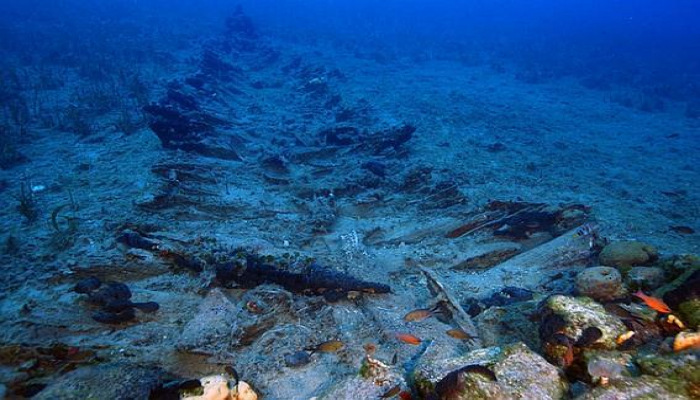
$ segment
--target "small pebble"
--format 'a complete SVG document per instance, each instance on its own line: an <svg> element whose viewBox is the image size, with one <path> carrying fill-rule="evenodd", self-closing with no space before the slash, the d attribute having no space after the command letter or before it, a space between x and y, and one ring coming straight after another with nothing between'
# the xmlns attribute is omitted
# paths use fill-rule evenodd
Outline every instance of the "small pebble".
<svg viewBox="0 0 700 400"><path fill-rule="evenodd" d="M81 280L77 283L73 290L78 293L83 294L87 294L97 289L101 286L101 282L98 278L94 277L90 277Z"/></svg>

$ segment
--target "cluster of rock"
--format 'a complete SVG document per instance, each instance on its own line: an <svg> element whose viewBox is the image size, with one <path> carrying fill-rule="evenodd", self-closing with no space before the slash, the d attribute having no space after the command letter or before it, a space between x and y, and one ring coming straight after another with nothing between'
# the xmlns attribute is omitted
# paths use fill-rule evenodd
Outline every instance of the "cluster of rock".
<svg viewBox="0 0 700 400"><path fill-rule="evenodd" d="M408 370L406 381L395 379L383 386L384 390L396 384L408 391L407 381L423 399L550 399L573 398L581 399L644 398L684 399L697 397L700 378L700 363L698 359L698 303L700 287L700 258L689 255L661 258L653 247L639 242L616 242L605 247L599 257L600 266L583 269L576 278L576 293L537 297L530 294L523 296L512 288L495 294L481 302L489 308L476 312L481 339L487 347L452 356L444 357L440 349L431 349L431 343ZM371 380L354 378L352 382L341 382L328 391L326 399L342 393L350 398L370 394L377 398L383 392L372 385ZM630 292L639 289L655 290L654 294L662 297L674 314L662 313L631 301ZM672 342L679 335L694 339L688 347L674 349ZM512 298L507 298L508 293L516 293ZM509 325L508 334L502 325ZM533 338L532 331L540 332Z"/></svg>

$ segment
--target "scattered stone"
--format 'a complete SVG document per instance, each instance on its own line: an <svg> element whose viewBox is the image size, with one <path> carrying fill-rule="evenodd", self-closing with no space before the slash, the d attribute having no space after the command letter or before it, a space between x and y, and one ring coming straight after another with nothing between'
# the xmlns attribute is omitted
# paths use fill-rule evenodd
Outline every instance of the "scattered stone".
<svg viewBox="0 0 700 400"><path fill-rule="evenodd" d="M84 399L108 400L121 399L148 399L151 392L162 385L165 374L160 368L147 367L118 363L83 367L68 373L56 379L33 398L38 400L73 399L77 400Z"/></svg>
<svg viewBox="0 0 700 400"><path fill-rule="evenodd" d="M650 264L658 259L658 250L653 246L642 242L634 241L620 241L608 244L602 251L599 256L599 260L602 265L613 267L629 267Z"/></svg>
<svg viewBox="0 0 700 400"><path fill-rule="evenodd" d="M542 321L540 325L540 336L543 341L547 341L554 333L561 332L574 342L579 339L585 329L589 327L595 327L601 330L602 336L596 343L599 348L612 349L617 347L616 338L627 331L625 325L615 316L608 314L602 305L587 297L572 297L560 295L553 295L541 306Z"/></svg>
<svg viewBox="0 0 700 400"><path fill-rule="evenodd" d="M621 399L653 399L676 400L683 400L691 398L688 394L685 389L678 388L678 383L670 380L645 375L635 378L633 377L611 380L608 385L596 387L575 399L580 400L598 400Z"/></svg>
<svg viewBox="0 0 700 400"><path fill-rule="evenodd" d="M538 301L528 301L516 303L501 307L492 307L479 314L475 319L479 336L482 340L484 346L494 346L510 344L518 342L523 342L529 347L535 349L539 349L541 345L538 335L533 335L533 332L537 331L537 323L533 321L532 315L536 312Z"/></svg>
<svg viewBox="0 0 700 400"><path fill-rule="evenodd" d="M152 313L159 309L158 303L154 302L148 302L136 303L131 301L132 294L127 285L119 282L110 282L103 284L97 277L91 277L80 280L72 290L78 293L87 295L87 302L92 305L99 307L99 311L93 314L92 318L97 322L109 324L119 324L131 321L136 317L135 309L139 309L143 312Z"/></svg>
<svg viewBox="0 0 700 400"><path fill-rule="evenodd" d="M696 329L700 329L700 299L694 299L681 303L678 307L678 309L681 317L688 327Z"/></svg>
<svg viewBox="0 0 700 400"><path fill-rule="evenodd" d="M460 357L433 362L429 365L419 363L414 373L416 385L421 394L428 396L439 390L443 396L449 391L451 399L491 399L495 398L510 399L558 399L563 397L567 391L568 385L556 367L548 363L540 356L520 342L503 348L495 347L474 350Z"/></svg>
<svg viewBox="0 0 700 400"><path fill-rule="evenodd" d="M239 380L233 387L229 379L222 375L214 375L199 379L201 386L201 394L189 395L185 395L181 397L184 400L257 400L258 396L248 383Z"/></svg>
<svg viewBox="0 0 700 400"><path fill-rule="evenodd" d="M627 283L632 290L652 290L657 288L664 284L665 276L663 269L656 267L633 267L627 274L626 279Z"/></svg>
<svg viewBox="0 0 700 400"><path fill-rule="evenodd" d="M643 374L673 379L679 381L684 381L700 383L700 355L696 352L685 352L681 353L657 354L650 354L638 356L635 361Z"/></svg>
<svg viewBox="0 0 700 400"><path fill-rule="evenodd" d="M700 327L700 268L693 272L689 271L678 278L674 289L667 291L663 296L663 300L673 309L678 309L682 318L690 328L696 328Z"/></svg>
<svg viewBox="0 0 700 400"><path fill-rule="evenodd" d="M80 280L73 289L76 293L83 294L88 294L98 289L102 284L101 280L95 277L91 277Z"/></svg>
<svg viewBox="0 0 700 400"><path fill-rule="evenodd" d="M700 268L700 256L693 254L680 254L661 260L659 266L663 269L665 273L670 275L673 277L677 277L687 273L691 273Z"/></svg>
<svg viewBox="0 0 700 400"><path fill-rule="evenodd" d="M579 294L590 297L595 300L605 302L620 299L627 295L627 291L622 282L622 277L619 271L615 268L598 266L586 269L579 273L576 278L576 287Z"/></svg>

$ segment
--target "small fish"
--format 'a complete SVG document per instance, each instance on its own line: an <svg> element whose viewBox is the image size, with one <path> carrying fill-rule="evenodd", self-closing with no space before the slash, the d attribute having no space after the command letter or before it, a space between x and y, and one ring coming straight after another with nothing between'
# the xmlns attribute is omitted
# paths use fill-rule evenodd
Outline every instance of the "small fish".
<svg viewBox="0 0 700 400"><path fill-rule="evenodd" d="M573 236L575 238L584 237L592 235L597 231L598 227L597 225L590 223L586 223L576 230Z"/></svg>
<svg viewBox="0 0 700 400"><path fill-rule="evenodd" d="M638 291L632 295L639 298L648 306L658 312L666 314L673 312L668 305L662 300L658 298L646 295L642 291Z"/></svg>
<svg viewBox="0 0 700 400"><path fill-rule="evenodd" d="M675 232L678 233L686 235L690 235L695 233L695 231L693 228L686 226L671 226L670 229Z"/></svg>
<svg viewBox="0 0 700 400"><path fill-rule="evenodd" d="M401 392L401 386L398 384L393 387L380 396L380 398L384 399L385 398L391 398L397 395Z"/></svg>
<svg viewBox="0 0 700 400"><path fill-rule="evenodd" d="M405 343L413 345L417 345L421 344L422 340L419 338L413 335L404 333L397 333L396 336L397 339Z"/></svg>
<svg viewBox="0 0 700 400"><path fill-rule="evenodd" d="M396 365L398 361L398 352L395 352L392 358L391 363L392 365Z"/></svg>
<svg viewBox="0 0 700 400"><path fill-rule="evenodd" d="M310 354L313 354L317 352L326 353L332 353L338 351L344 347L344 342L337 340L330 340L313 347L307 348L304 350L310 351Z"/></svg>
<svg viewBox="0 0 700 400"><path fill-rule="evenodd" d="M427 308L421 309L417 309L409 312L403 318L405 322L418 322L426 319L432 316L439 307L437 304L435 307L428 309Z"/></svg>
<svg viewBox="0 0 700 400"><path fill-rule="evenodd" d="M476 337L469 334L463 330L458 328L454 328L446 331L446 334L456 339L463 340L471 340L476 338Z"/></svg>

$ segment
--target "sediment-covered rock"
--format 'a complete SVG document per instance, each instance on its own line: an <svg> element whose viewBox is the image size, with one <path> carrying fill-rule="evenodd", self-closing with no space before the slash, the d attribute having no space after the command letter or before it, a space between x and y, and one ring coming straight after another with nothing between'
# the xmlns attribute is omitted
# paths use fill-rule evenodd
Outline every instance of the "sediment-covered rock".
<svg viewBox="0 0 700 400"><path fill-rule="evenodd" d="M478 315L475 319L479 336L482 341L484 346L494 346L510 344L518 342L523 342L531 348L536 349L540 348L540 342L538 336L531 334L537 330L537 324L528 316L533 314L537 308L537 301L528 301L508 305L500 307L492 307L487 309Z"/></svg>
<svg viewBox="0 0 700 400"><path fill-rule="evenodd" d="M437 398L466 399L559 399L565 395L568 385L560 374L558 369L549 363L522 343L517 343L504 348L492 347L472 351L461 357L428 363L419 362L414 374L416 385L423 395L437 395Z"/></svg>
<svg viewBox="0 0 700 400"><path fill-rule="evenodd" d="M578 274L576 280L576 287L579 294L590 297L598 301L610 301L623 298L628 294L622 282L622 275L614 268L600 266L586 269Z"/></svg>
<svg viewBox="0 0 700 400"><path fill-rule="evenodd" d="M580 400L608 400L613 399L617 400L648 399L681 400L685 400L691 398L685 389L674 388L675 383L669 380L646 375L634 378L630 377L626 378L610 380L608 385L596 387L575 399Z"/></svg>
<svg viewBox="0 0 700 400"><path fill-rule="evenodd" d="M652 290L657 288L664 284L665 274L662 268L655 267L632 267L628 273L627 272L626 281L629 287L634 290Z"/></svg>
<svg viewBox="0 0 700 400"><path fill-rule="evenodd" d="M162 385L164 373L161 369L119 363L84 367L70 372L57 379L33 398L41 400L70 399L80 400L87 399L104 400L127 399L148 399L152 391Z"/></svg>
<svg viewBox="0 0 700 400"><path fill-rule="evenodd" d="M658 259L658 252L655 247L646 243L635 241L620 241L608 244L602 251L599 256L599 260L602 265L613 267L629 267L650 264Z"/></svg>
<svg viewBox="0 0 700 400"><path fill-rule="evenodd" d="M540 335L542 340L546 341L555 333L561 333L575 342L580 338L586 328L596 327L601 331L601 337L594 343L599 347L609 349L616 349L616 338L628 330L619 318L606 312L602 305L587 297L572 297L560 295L553 295L541 307L542 319L540 326Z"/></svg>

